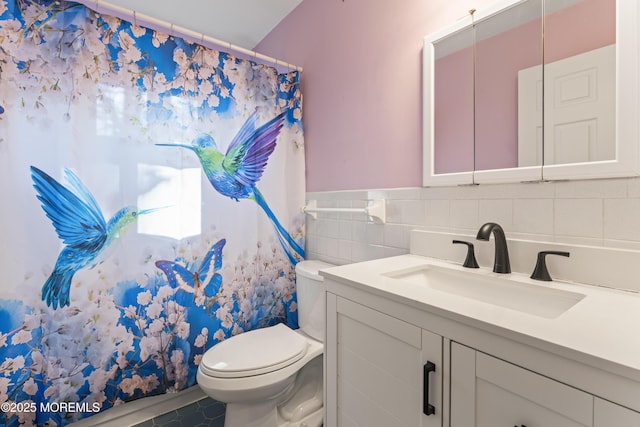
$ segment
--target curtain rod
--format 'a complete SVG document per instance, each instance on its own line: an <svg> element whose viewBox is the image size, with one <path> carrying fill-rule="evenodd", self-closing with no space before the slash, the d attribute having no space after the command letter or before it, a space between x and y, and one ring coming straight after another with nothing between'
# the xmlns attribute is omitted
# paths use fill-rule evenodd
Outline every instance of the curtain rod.
<svg viewBox="0 0 640 427"><path fill-rule="evenodd" d="M160 29L165 31L172 36L185 36L193 40L202 44L206 42L238 52L254 58L301 72L304 71L302 67L259 53L253 50L248 49L208 36L203 33L199 33L166 21L160 20L147 15L137 13L135 10L127 9L123 7L99 0L76 0L76 1L97 12L110 14L122 19L130 20L135 25L139 25L143 22L150 25L154 29Z"/></svg>

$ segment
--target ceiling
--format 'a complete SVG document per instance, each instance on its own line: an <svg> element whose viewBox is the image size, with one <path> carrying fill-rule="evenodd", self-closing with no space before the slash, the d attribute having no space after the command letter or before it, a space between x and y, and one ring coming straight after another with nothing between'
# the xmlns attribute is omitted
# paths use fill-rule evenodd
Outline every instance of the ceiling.
<svg viewBox="0 0 640 427"><path fill-rule="evenodd" d="M182 27L251 50L286 16L303 0L152 0L107 0L102 3L108 3Z"/></svg>

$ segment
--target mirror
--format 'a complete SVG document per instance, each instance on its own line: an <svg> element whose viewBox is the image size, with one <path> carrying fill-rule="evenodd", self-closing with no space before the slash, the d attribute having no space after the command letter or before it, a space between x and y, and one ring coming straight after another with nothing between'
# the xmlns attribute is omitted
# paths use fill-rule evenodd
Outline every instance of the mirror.
<svg viewBox="0 0 640 427"><path fill-rule="evenodd" d="M437 107L434 111L434 138L438 143L434 145L434 153L437 160L434 165L436 175L472 171L474 167L474 79L473 71L474 63L474 32L472 27L468 27L447 37L436 44L435 49L434 81L438 83L434 86L434 102Z"/></svg>
<svg viewBox="0 0 640 427"><path fill-rule="evenodd" d="M542 80L543 41L542 32L542 0L525 0L517 3L475 23L476 42L475 77L475 171L516 168L523 166L541 166L541 155L536 156L538 160L524 165L519 165L518 158L519 78L520 70L536 67L529 73L534 83ZM532 123L542 123L542 108L537 108L527 112ZM539 176L534 173L529 179L534 179Z"/></svg>
<svg viewBox="0 0 640 427"><path fill-rule="evenodd" d="M424 48L424 186L632 176L639 174L638 127L638 25L640 6L633 0L504 0L491 9L471 15L447 29L426 38Z"/></svg>

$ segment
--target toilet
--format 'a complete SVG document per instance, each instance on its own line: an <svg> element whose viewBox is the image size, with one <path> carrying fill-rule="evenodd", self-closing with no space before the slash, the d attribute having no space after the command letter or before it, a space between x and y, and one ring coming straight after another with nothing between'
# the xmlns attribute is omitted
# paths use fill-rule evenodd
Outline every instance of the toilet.
<svg viewBox="0 0 640 427"><path fill-rule="evenodd" d="M205 353L198 368L197 381L203 391L212 398L226 404L225 427L321 427L323 422L323 355L325 327L325 287L318 271L333 265L319 261L301 261L296 265L298 314L300 329L294 330L282 324L242 333L219 343Z"/></svg>

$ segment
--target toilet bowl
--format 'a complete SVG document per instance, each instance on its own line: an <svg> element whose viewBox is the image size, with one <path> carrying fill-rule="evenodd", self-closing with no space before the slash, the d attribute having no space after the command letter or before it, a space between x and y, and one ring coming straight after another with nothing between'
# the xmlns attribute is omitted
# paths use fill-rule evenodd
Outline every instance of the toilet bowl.
<svg viewBox="0 0 640 427"><path fill-rule="evenodd" d="M243 333L219 343L205 353L198 368L197 379L202 390L213 399L226 403L225 427L321 427L323 419L323 351L325 311L325 296L323 280L317 271L332 265L317 261L303 261L296 264L298 309L300 329L294 330L282 324Z"/></svg>

